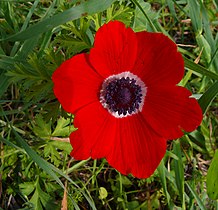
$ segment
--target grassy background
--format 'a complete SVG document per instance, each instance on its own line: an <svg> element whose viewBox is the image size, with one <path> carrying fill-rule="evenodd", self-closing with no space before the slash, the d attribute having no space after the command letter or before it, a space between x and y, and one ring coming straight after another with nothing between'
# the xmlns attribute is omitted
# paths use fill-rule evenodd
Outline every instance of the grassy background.
<svg viewBox="0 0 218 210"><path fill-rule="evenodd" d="M143 209L218 209L218 174L218 153L214 156L218 141L218 101L216 96L218 92L218 0L152 0L148 1L138 0L90 0L86 1L72 0L0 0L0 150L0 209L31 209L40 210L61 209ZM76 129L72 126L73 116L64 112L53 95L51 76L54 70L65 60L80 52L88 52L92 46L96 30L104 23L111 20L120 20L137 31L145 30L162 32L175 41L184 57L186 69L186 74L180 84L192 91L194 97L198 99L204 113L204 119L198 130L185 135L180 139L168 142L168 151L155 173L149 178L140 180L130 176L123 176L109 166L105 160L95 160L75 161L70 158L71 145L67 142L70 133Z"/></svg>

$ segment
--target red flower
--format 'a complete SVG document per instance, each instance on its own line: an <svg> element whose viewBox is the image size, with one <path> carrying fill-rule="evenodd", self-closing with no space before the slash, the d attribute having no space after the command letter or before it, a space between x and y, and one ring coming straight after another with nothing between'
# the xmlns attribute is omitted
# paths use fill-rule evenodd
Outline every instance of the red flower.
<svg viewBox="0 0 218 210"><path fill-rule="evenodd" d="M190 97L191 93L184 88L176 85L182 78L184 73L184 63L181 55L177 50L176 45L167 37L160 33L156 33L142 32L134 33L131 28L126 28L123 23L117 21L113 21L102 26L96 33L94 45L89 54L84 53L77 55L66 61L55 71L52 77L54 84L54 93L66 111L71 113L75 113L75 121L74 123L78 130L70 135L70 139L73 149L71 156L78 160L86 159L92 157L93 159L105 157L110 165L115 168L123 174L127 174L132 173L135 177L142 178L148 177L154 172L165 153L167 140L179 138L183 135L183 131L191 132L201 123L202 117L202 112L196 100Z"/></svg>

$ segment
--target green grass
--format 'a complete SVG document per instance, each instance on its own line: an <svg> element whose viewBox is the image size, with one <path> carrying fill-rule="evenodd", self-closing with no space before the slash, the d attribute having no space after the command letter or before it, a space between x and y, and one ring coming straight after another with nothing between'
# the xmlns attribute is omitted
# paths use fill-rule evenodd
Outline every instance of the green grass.
<svg viewBox="0 0 218 210"><path fill-rule="evenodd" d="M218 209L217 184L218 176L215 172L218 166L215 158L207 176L208 170L218 145L218 102L217 98L218 90L218 1L205 0L202 4L202 0L150 0L145 2L141 0L103 0L73 1L61 0L0 0L0 153L1 160L0 169L0 209L60 209L62 201L67 201L68 209L184 209ZM144 30L161 32L167 35L178 44L179 50L185 59L186 73L180 84L191 90L198 99L204 113L204 118L200 127L195 131L185 135L180 139L168 142L168 151L158 168L150 178L140 180L130 176L123 176L109 166L105 160L96 160L74 161L70 157L71 146L66 140L71 132L75 130L72 124L74 117L63 111L53 94L51 76L55 69L65 60L80 52L88 52L92 46L96 30L104 23L114 19L122 21L136 31ZM67 197L63 196L67 191Z"/></svg>

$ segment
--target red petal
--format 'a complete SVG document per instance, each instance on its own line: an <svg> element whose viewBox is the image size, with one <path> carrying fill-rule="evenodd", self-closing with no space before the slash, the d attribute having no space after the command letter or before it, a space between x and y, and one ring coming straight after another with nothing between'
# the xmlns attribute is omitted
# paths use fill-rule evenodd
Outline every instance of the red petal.
<svg viewBox="0 0 218 210"><path fill-rule="evenodd" d="M160 33L140 32L136 33L138 41L138 52L137 59L136 63L132 72L139 76L144 81L147 86L162 85L168 85L172 84L174 85L178 83L182 78L184 74L184 63L183 59L181 55L177 50L177 45L166 36Z"/></svg>
<svg viewBox="0 0 218 210"><path fill-rule="evenodd" d="M78 130L74 132L70 135L71 144L74 150L71 152L71 156L78 160L86 159L90 157L94 158L101 158L106 156L110 152L113 147L115 130L115 124L113 123L114 117L109 114L107 110L103 108L100 102L96 102L89 105L80 110L76 113L74 122L74 126L78 128Z"/></svg>
<svg viewBox="0 0 218 210"><path fill-rule="evenodd" d="M131 28L126 28L124 24L118 21L112 21L107 24L104 24L97 32L95 37L94 46L91 50L90 55L90 61L97 71L105 78L106 78L114 74L117 74L122 72L131 70L134 64L136 59L137 49L137 41L135 33L133 32Z"/></svg>
<svg viewBox="0 0 218 210"><path fill-rule="evenodd" d="M107 158L109 164L125 175L130 173L138 178L146 178L153 174L155 170L158 166L166 151L166 140L156 134L153 130L144 120L142 116L140 114L129 117L123 118L118 121L115 143L110 155Z"/></svg>
<svg viewBox="0 0 218 210"><path fill-rule="evenodd" d="M78 160L86 159L90 157L94 158L100 158L104 157L108 160L109 164L119 171L123 174L127 174L132 173L135 177L142 178L149 177L154 171L165 154L166 148L166 140L156 134L146 123L141 115L136 115L120 119L121 118L115 118L108 113L108 111L103 108L100 103L94 103L78 111L75 117L75 126L79 128L78 131L72 133L70 137L73 148L71 155Z"/></svg>
<svg viewBox="0 0 218 210"><path fill-rule="evenodd" d="M95 101L99 100L97 94L101 86L103 79L91 68L87 62L87 55L83 54L79 54L81 55L77 55L66 61L53 73L52 78L54 85L54 92L64 109L68 112L74 113L77 109Z"/></svg>
<svg viewBox="0 0 218 210"><path fill-rule="evenodd" d="M196 129L200 124L202 120L202 112L200 106L194 98L190 98L191 94L188 90L182 87L174 86L176 87L172 87L151 87L147 89L147 94L145 97L145 101L142 112L146 121L150 124L152 128L162 136L169 139L173 139L181 137L183 134L182 130L190 132Z"/></svg>

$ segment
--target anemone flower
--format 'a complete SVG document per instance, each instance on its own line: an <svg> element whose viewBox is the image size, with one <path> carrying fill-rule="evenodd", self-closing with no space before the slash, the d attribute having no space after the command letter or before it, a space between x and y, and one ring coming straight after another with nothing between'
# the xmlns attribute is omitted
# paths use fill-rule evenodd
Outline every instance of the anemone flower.
<svg viewBox="0 0 218 210"><path fill-rule="evenodd" d="M53 73L52 79L54 83L54 91L55 95L63 107L67 112L75 114L75 118L74 125L79 129L70 135L70 142L73 148L71 155L75 160L106 158L109 164L123 174L126 175L130 173L136 177L141 178L147 178L155 171L166 151L167 140L172 140L181 137L184 131L189 132L195 130L202 120L202 112L196 100L191 97L191 92L184 88L177 85L184 75L184 64L182 56L177 50L177 45L166 36L160 33L140 32L135 33L131 28L126 28L122 22L116 21L112 21L99 28L95 36L94 45L89 53L83 53L76 55L62 63L60 67Z"/></svg>

